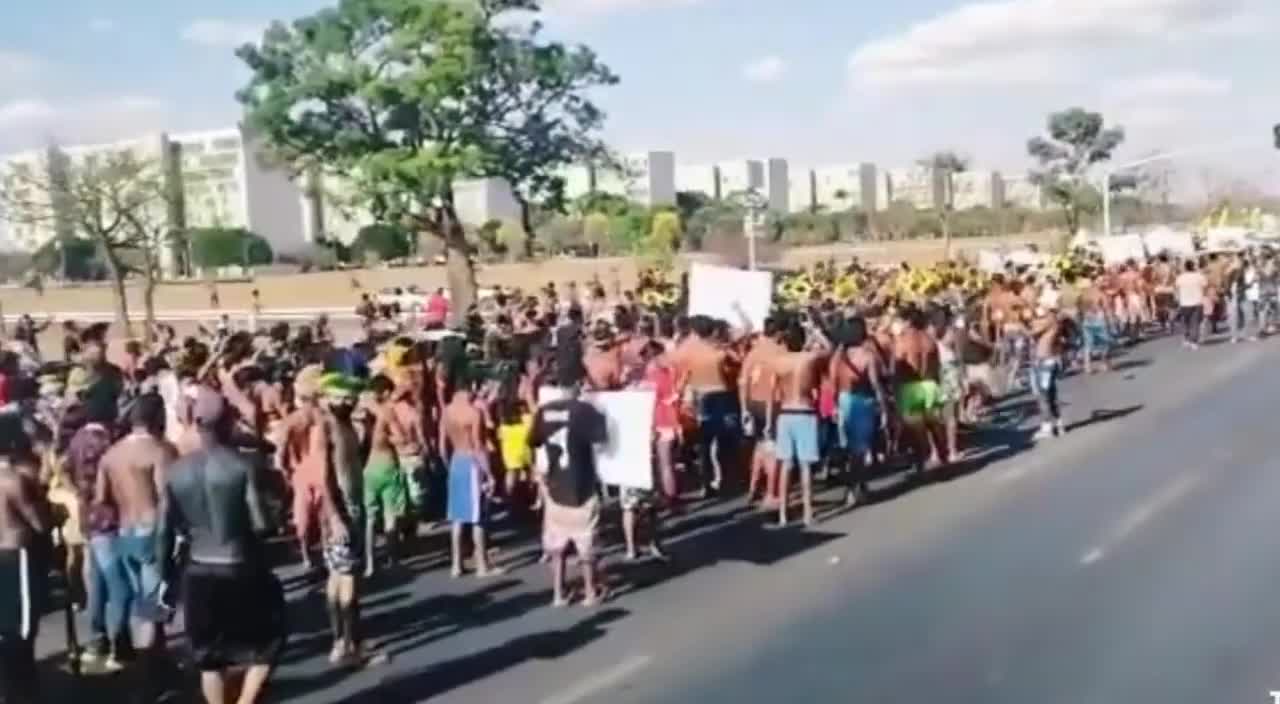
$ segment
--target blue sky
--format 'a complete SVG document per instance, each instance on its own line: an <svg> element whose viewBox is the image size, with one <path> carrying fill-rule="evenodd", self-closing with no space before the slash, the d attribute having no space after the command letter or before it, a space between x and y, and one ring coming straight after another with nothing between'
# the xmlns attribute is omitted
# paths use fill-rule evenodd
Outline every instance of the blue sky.
<svg viewBox="0 0 1280 704"><path fill-rule="evenodd" d="M956 148L982 166L1019 172L1026 167L1025 140L1038 132L1048 111L1077 104L1100 110L1131 133L1124 153L1135 156L1152 150L1258 136L1258 149L1179 162L1187 180L1246 179L1273 190L1280 179L1280 153L1269 149L1270 124L1280 121L1280 96L1273 73L1280 62L1280 4L1274 0L905 0L890 3L856 0L548 0L547 25L554 36L593 45L623 80L599 99L609 113L607 136L619 149L673 149L682 163L752 156L782 156L806 166L867 160L887 165L906 164L936 148ZM232 94L247 78L230 49L272 19L289 19L319 8L325 0L226 0L198 3L146 0L55 0L45 3L7 2L0 30L0 152L56 141L97 141L153 131L210 128L232 124L238 115Z"/></svg>

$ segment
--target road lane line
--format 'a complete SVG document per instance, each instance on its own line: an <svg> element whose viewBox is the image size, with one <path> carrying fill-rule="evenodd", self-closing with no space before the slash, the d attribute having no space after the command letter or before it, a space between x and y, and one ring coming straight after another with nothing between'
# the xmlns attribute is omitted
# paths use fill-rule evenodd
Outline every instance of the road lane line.
<svg viewBox="0 0 1280 704"><path fill-rule="evenodd" d="M1125 540L1160 513L1171 507L1187 495L1203 481L1203 475L1187 473L1165 486L1150 497L1132 509L1121 519L1103 542L1092 547L1083 554L1079 561L1080 566L1088 566L1101 560L1109 550Z"/></svg>
<svg viewBox="0 0 1280 704"><path fill-rule="evenodd" d="M592 696L600 693L650 665L653 659L650 655L632 655L617 664L590 677L585 678L569 689L542 700L540 704L577 704Z"/></svg>

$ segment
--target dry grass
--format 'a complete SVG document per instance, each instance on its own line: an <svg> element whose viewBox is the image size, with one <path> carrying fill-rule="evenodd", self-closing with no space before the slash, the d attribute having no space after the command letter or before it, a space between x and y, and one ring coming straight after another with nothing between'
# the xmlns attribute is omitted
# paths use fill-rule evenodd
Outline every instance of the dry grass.
<svg viewBox="0 0 1280 704"><path fill-rule="evenodd" d="M362 290L373 291L386 287L414 284L426 289L445 285L444 267L422 267L260 276L251 281L222 282L216 285L222 310L247 310L251 305L251 290L258 289L264 308L353 308ZM645 262L638 258L612 258L604 259L556 259L535 263L485 265L477 272L480 286L518 287L527 291L542 287L548 282L589 281L597 276L608 288L616 279L623 288L632 285ZM928 240L782 249L775 254L780 266L799 266L830 258L838 261L855 255L875 263L925 263L941 259L943 246L940 240ZM41 295L30 289L5 289L0 295L4 314L56 315L74 312L109 312L113 310L112 293L105 285L48 289ZM210 309L209 288L204 282L162 284L156 293L157 308L168 311ZM952 248L958 257L979 249L1033 242L1045 247L1053 238L1047 235L1020 235L1011 237L957 240ZM142 312L140 286L128 287L130 312Z"/></svg>

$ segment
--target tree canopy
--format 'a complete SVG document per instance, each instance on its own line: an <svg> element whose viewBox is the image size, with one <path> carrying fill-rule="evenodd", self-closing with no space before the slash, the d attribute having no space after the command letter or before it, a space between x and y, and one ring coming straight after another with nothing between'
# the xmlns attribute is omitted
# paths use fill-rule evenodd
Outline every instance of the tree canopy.
<svg viewBox="0 0 1280 704"><path fill-rule="evenodd" d="M337 5L288 24L273 23L260 44L242 47L238 53L253 75L238 97L246 108L248 127L262 134L278 156L298 170L317 168L347 179L378 220L433 234L445 242L449 265L448 279L457 311L463 314L474 300L476 285L469 244L455 208L453 186L460 179L504 176L521 199L542 198L556 204L563 187L556 170L600 149L593 136L604 116L585 96L588 89L617 81L589 49L540 39L540 24L527 18L540 9L537 0L340 0Z"/></svg>
<svg viewBox="0 0 1280 704"><path fill-rule="evenodd" d="M350 246L351 253L358 260L367 260L371 255L379 261L385 261L403 258L409 256L412 250L411 234L401 228L393 225L381 224L372 224L361 228Z"/></svg>
<svg viewBox="0 0 1280 704"><path fill-rule="evenodd" d="M263 238L242 228L197 228L188 232L191 244L192 257L197 266L205 268L217 268L231 266L254 266L271 264L274 257L270 244Z"/></svg>
<svg viewBox="0 0 1280 704"><path fill-rule="evenodd" d="M1066 218L1068 229L1074 234L1080 227L1083 215L1096 211L1100 203L1100 190L1090 182L1091 172L1096 165L1110 160L1114 151L1126 138L1122 127L1107 128L1102 114L1075 107L1049 115L1046 129L1048 137L1038 136L1028 140L1028 152L1039 163L1039 167L1030 173L1030 180L1044 189L1047 196L1061 207ZM1113 190L1119 190L1133 183L1120 181L1113 184Z"/></svg>

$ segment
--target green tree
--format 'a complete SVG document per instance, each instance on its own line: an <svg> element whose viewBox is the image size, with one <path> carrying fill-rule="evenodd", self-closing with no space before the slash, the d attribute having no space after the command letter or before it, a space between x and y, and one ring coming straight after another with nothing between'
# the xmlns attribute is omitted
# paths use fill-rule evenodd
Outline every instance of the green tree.
<svg viewBox="0 0 1280 704"><path fill-rule="evenodd" d="M970 164L969 159L953 151L938 151L920 161L920 165L931 170L931 179L937 173L942 180L943 196L938 212L938 218L944 240L944 260L950 260L952 233L951 222L955 207L956 175L968 171Z"/></svg>
<svg viewBox="0 0 1280 704"><path fill-rule="evenodd" d="M647 249L661 256L669 256L677 250L682 236L682 226L679 213L669 210L662 210L654 213L651 222Z"/></svg>
<svg viewBox="0 0 1280 704"><path fill-rule="evenodd" d="M408 257L412 250L410 233L398 226L377 223L361 227L350 247L352 255L357 261L366 261L371 257L379 261L387 261Z"/></svg>
<svg viewBox="0 0 1280 704"><path fill-rule="evenodd" d="M89 241L105 266L112 283L116 320L127 336L133 336L124 283L129 273L141 272L147 281L144 301L148 322L154 318L153 294L158 278L162 249L168 245L170 208L167 202L175 190L166 184L166 175L160 161L147 159L129 150L110 151L75 160L54 147L45 158L33 164L13 164L3 175L0 184L0 208L11 222L49 229L60 242L58 250L61 255L71 254L77 245L72 243L77 237ZM66 274L68 259L63 255L62 270Z"/></svg>
<svg viewBox="0 0 1280 704"><path fill-rule="evenodd" d="M582 235L588 244L597 245L604 245L609 237L610 227L610 220L608 215L600 212L591 212L582 220Z"/></svg>
<svg viewBox="0 0 1280 704"><path fill-rule="evenodd" d="M526 18L540 8L537 0L340 0L337 5L287 25L274 23L258 46L245 46L237 53L253 73L250 84L239 93L250 127L263 134L275 153L296 169L322 168L348 179L379 220L430 233L445 243L454 311L464 315L475 299L476 283L470 245L454 204L454 184L462 179L503 175L527 202L540 195L554 201L554 169L580 157L602 116L584 95L585 88L615 81L588 50L538 40L538 24Z"/></svg>
<svg viewBox="0 0 1280 704"><path fill-rule="evenodd" d="M1047 137L1039 136L1028 140L1028 152L1040 165L1029 173L1031 180L1045 190L1046 195L1061 207L1069 230L1073 234L1079 230L1084 215L1096 212L1101 202L1099 190L1089 182L1093 166L1110 160L1114 151L1126 139L1123 127L1106 128L1102 114L1075 107L1049 115L1047 123ZM1121 190L1133 184L1124 182L1116 182L1112 190Z"/></svg>
<svg viewBox="0 0 1280 704"><path fill-rule="evenodd" d="M271 264L274 258L274 254L270 245L265 239L242 228L225 228L212 227L191 229L186 236L190 240L193 260L197 267L214 269L223 267L236 266L247 267Z"/></svg>

